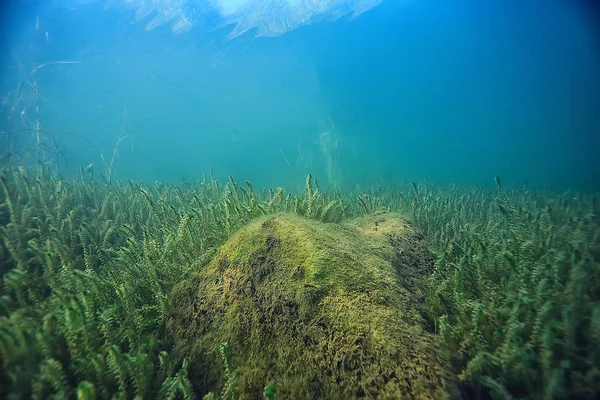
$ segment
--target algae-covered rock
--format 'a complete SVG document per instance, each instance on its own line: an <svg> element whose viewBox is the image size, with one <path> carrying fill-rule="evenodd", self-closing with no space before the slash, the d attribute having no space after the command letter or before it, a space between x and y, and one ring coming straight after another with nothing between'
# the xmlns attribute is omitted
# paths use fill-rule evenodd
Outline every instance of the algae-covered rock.
<svg viewBox="0 0 600 400"><path fill-rule="evenodd" d="M456 397L456 385L447 359L437 345L437 338L425 330L423 319L419 312L420 287L430 265L419 237L407 222L398 215L382 213L343 224L325 224L286 214L278 214L255 221L237 233L224 245L211 263L175 289L172 315L166 326L177 353L191 359L190 379L199 395L217 389L223 378L223 368L219 352L219 343L228 342L231 350L231 369L237 371L236 394L250 398L261 398L265 385L275 383L279 399L351 398L372 397L395 399L439 399Z"/></svg>

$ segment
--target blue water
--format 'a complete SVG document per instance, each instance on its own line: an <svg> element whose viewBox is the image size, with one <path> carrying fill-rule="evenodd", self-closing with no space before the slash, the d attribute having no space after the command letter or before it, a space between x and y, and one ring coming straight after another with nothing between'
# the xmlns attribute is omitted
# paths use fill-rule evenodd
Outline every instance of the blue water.
<svg viewBox="0 0 600 400"><path fill-rule="evenodd" d="M57 155L62 174L75 174L92 163L95 175L107 170L120 137L112 169L115 179L178 182L181 177L194 180L213 166L216 176L231 176L260 185L300 187L309 172L330 188L400 179L492 185L495 174L507 183L597 190L600 185L600 22L596 2L572 0L385 0L352 19L350 13L334 21L332 15L322 15L281 35L257 36L268 32L252 29L235 37L252 23L223 26L223 15L197 2L176 1L196 21L179 32L173 19L148 31L148 24L164 10L150 10L147 17L134 21L141 8L116 1L21 1L2 6L0 52L0 93L4 96L0 113L1 153L5 153L9 140L20 154L35 153L35 137L28 131L38 120L45 131L46 157ZM355 9L360 1L339 2L339 10ZM11 106L16 104L10 128L5 127ZM37 114L34 80L36 74L40 108ZM78 62L46 65L32 74L37 65L59 61Z"/></svg>

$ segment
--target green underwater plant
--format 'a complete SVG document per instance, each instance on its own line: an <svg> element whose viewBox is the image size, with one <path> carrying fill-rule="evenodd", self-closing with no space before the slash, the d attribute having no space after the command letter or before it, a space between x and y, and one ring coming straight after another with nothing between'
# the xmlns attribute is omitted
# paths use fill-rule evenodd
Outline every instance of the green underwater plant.
<svg viewBox="0 0 600 400"><path fill-rule="evenodd" d="M477 397L537 399L595 398L600 392L599 374L600 354L598 343L598 308L600 304L600 230L598 222L598 199L582 192L561 194L530 191L506 191L497 177L497 193L458 191L421 196L420 205L412 212L416 223L425 231L438 255L427 296L430 318L454 355L460 377L468 387L469 395Z"/></svg>
<svg viewBox="0 0 600 400"><path fill-rule="evenodd" d="M186 368L175 367L165 372L163 380L156 380L159 373L159 353L163 347L157 331L166 314L165 294L172 279L180 272L171 265L167 268L157 260L150 261L150 245L135 237L136 232L165 235L164 239L173 237L155 229L148 231L152 217L141 194L123 193L115 187L88 182L64 182L52 174L40 179L30 175L23 169L2 171L4 221L1 228L3 257L0 269L2 276L1 296L3 305L0 320L0 356L4 395L10 398L48 397L67 398L74 396L100 398L137 396L144 398L157 391L156 387Z"/></svg>
<svg viewBox="0 0 600 400"><path fill-rule="evenodd" d="M410 219L417 235L422 235L434 260L428 278L409 276L401 283L411 290L422 286L418 310L425 318L424 330L437 340L450 359L461 385L463 398L564 399L596 399L600 393L600 253L599 202L597 194L571 191L560 193L535 189L505 188L498 179L495 189L391 182L324 193L310 174L307 178L304 192L296 196L281 189L262 189L214 178L212 173L195 182L183 181L180 185L108 182L84 174L77 179L65 179L44 163L32 169L4 164L0 172L0 398L195 398L203 393L194 393L193 378L197 377L193 355L175 352L165 325L174 312L173 288L207 268L227 241L255 220L279 213L290 213L333 231L351 218L386 211L398 212ZM215 343L230 342L240 387L245 367L232 338L218 337ZM275 375L263 378L256 393L269 399L268 381L277 384L277 396L287 393ZM320 299L319 285L301 292L309 304ZM383 226L374 222L370 229L377 233ZM220 386L217 378L207 392ZM317 268L312 278L322 279ZM307 316L312 308L298 310Z"/></svg>
<svg viewBox="0 0 600 400"><path fill-rule="evenodd" d="M48 397L131 398L189 396L185 359L172 359L159 331L170 311L170 292L173 285L186 277L188 272L207 263L231 232L256 216L291 208L297 204L296 199L279 191L259 200L248 182L248 190L240 189L232 178L227 186L207 177L197 184L184 183L182 187L161 184L147 185L131 182L123 186L100 182L87 177L67 182L48 168L39 168L34 171L18 167L2 168L0 176L0 354L0 396L12 398Z"/></svg>
<svg viewBox="0 0 600 400"><path fill-rule="evenodd" d="M225 342L220 344L219 349L223 366L223 381L224 383L220 395L216 395L213 391L203 397L203 400L215 400L219 399L224 400L230 400L235 399L235 393L238 376L238 373L233 370L231 366L231 357L229 344Z"/></svg>

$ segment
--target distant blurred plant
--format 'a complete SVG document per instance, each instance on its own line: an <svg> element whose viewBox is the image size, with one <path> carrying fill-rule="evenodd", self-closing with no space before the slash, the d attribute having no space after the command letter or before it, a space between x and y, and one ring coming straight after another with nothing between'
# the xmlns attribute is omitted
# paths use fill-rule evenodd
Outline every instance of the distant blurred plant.
<svg viewBox="0 0 600 400"><path fill-rule="evenodd" d="M27 165L36 169L40 172L42 168L54 167L57 172L62 162L68 169L67 160L58 145L59 134L42 126L42 106L47 105L55 106L41 94L40 72L57 65L70 65L82 63L77 60L65 60L41 62L37 61L39 50L37 46L43 40L48 40L47 33L40 29L40 18L37 17L31 49L34 61L28 68L19 64L19 77L15 83L15 90L3 95L0 105L0 115L2 119L0 123L0 166Z"/></svg>

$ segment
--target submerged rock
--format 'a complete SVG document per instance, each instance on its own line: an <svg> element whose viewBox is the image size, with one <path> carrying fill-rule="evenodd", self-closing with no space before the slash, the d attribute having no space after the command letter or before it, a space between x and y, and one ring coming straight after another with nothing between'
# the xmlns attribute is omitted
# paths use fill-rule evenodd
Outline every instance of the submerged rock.
<svg viewBox="0 0 600 400"><path fill-rule="evenodd" d="M223 381L224 368L219 355L219 343L228 342L231 350L231 369L237 372L236 395L262 399L263 387L275 383L278 399L340 398L440 399L457 397L456 383L447 358L438 346L436 336L426 331L423 319L419 312L420 289L431 265L422 241L407 221L396 214L382 213L341 224L326 224L287 214L274 215L255 221L237 233L224 245L211 263L175 289L172 315L168 321L167 330L177 353L190 358L190 378L198 395L216 390Z"/></svg>

